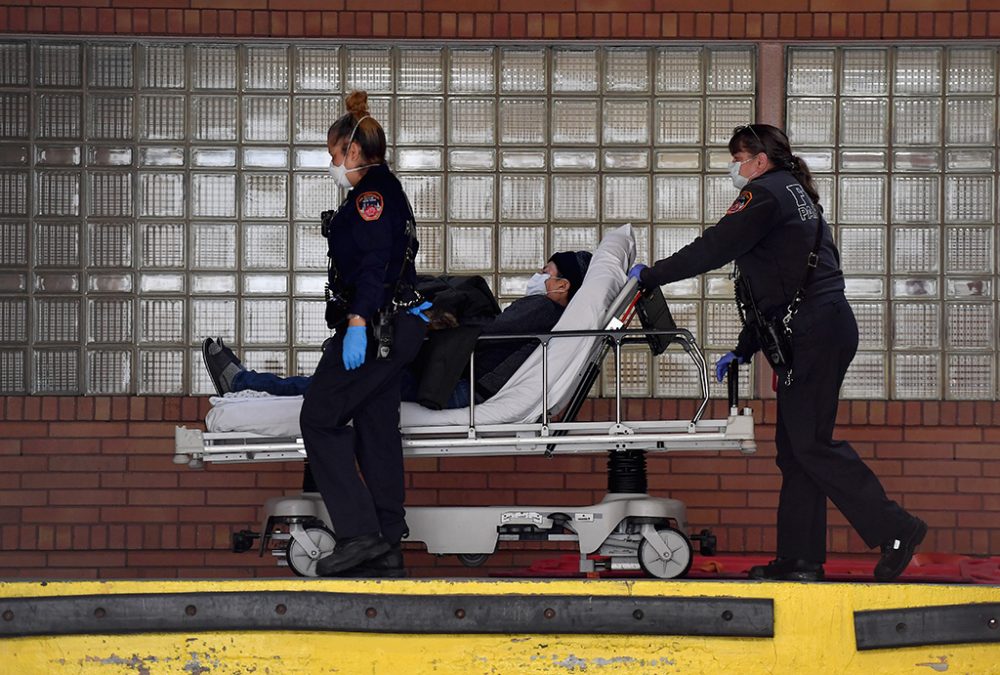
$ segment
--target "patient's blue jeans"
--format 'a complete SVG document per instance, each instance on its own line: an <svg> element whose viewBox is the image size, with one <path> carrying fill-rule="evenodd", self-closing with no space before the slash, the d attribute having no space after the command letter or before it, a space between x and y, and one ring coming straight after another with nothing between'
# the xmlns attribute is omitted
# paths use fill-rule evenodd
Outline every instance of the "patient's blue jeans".
<svg viewBox="0 0 1000 675"><path fill-rule="evenodd" d="M233 378L233 391L250 390L260 391L279 396L289 396L304 395L312 378L308 376L281 377L272 373L249 370L242 370ZM469 380L461 379L445 405L446 409L466 407L469 403ZM409 370L402 370L401 401L417 401L418 381Z"/></svg>
<svg viewBox="0 0 1000 675"><path fill-rule="evenodd" d="M289 396L304 395L312 378L308 376L281 377L269 372L259 372L252 370L242 370L233 378L233 391L252 390L264 392L280 396Z"/></svg>

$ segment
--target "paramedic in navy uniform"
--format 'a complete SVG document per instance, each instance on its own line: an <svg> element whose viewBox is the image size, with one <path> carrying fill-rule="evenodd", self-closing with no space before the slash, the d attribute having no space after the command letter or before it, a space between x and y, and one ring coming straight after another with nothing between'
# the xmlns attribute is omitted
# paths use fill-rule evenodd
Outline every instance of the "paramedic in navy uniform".
<svg viewBox="0 0 1000 675"><path fill-rule="evenodd" d="M887 498L881 483L847 442L832 440L841 385L858 345L857 323L845 296L838 251L824 222L818 262L804 291L804 299L791 322L792 373L778 372L776 441L778 466L783 476L777 515L777 559L749 570L751 579L822 580L826 549L827 497L834 503L869 547L882 546L882 555L874 570L876 580L887 581L901 575L927 530L926 524ZM739 194L722 219L677 253L648 267L637 265L628 273L645 286L662 285L717 269L735 260L741 274L747 278L758 308L765 317L783 316L798 289L802 287L822 214L818 194L807 165L791 153L787 137L780 129L763 123L737 128L729 143L731 176ZM715 365L720 382L731 360L747 363L758 349L753 331L743 328L736 347Z"/></svg>
<svg viewBox="0 0 1000 675"><path fill-rule="evenodd" d="M386 136L378 122L368 114L366 93L353 91L347 98L347 113L335 122L328 131L328 149L331 156L331 172L340 186L350 190L327 229L332 289L348 299L346 326L338 326L335 337L328 341L304 399L300 420L308 461L334 527L337 542L333 553L317 562L317 574L330 577L366 567L403 569L398 544L406 531L404 516L404 475L399 424L401 370L417 355L425 333L426 321L413 311L399 310L393 318L394 338L389 358L377 360L372 328L380 310L391 305L398 278L410 290L416 281L413 265L403 260L410 240L405 227L412 214L400 183L385 164Z"/></svg>

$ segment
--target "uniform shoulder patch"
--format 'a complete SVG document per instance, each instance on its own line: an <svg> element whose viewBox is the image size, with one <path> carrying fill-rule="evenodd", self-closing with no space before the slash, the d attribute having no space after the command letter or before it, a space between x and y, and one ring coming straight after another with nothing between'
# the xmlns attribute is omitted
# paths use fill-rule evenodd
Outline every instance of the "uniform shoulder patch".
<svg viewBox="0 0 1000 675"><path fill-rule="evenodd" d="M751 201L753 196L751 192L744 189L728 209L725 215L731 215L739 212L746 208L746 207Z"/></svg>
<svg viewBox="0 0 1000 675"><path fill-rule="evenodd" d="M375 191L370 191L360 194L356 199L356 207L359 214L364 221L373 221L377 220L381 217L384 207L384 199L380 193Z"/></svg>

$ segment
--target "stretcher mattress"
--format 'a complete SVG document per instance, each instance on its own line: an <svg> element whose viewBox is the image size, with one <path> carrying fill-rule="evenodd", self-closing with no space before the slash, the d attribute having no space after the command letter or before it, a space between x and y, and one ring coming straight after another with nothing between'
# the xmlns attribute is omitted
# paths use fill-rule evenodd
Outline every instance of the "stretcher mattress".
<svg viewBox="0 0 1000 675"><path fill-rule="evenodd" d="M608 309L625 284L627 272L634 260L636 247L630 224L626 224L607 233L592 257L585 279L552 332L602 329ZM246 432L277 436L300 436L299 415L303 397L277 397L253 391L211 398L212 407L205 420L210 432ZM541 416L543 383L542 350L539 346L497 394L475 408L476 425L533 422ZM548 350L549 403L551 409L559 409L569 397L577 384L597 338L577 336L551 340ZM401 427L464 425L469 421L469 408L433 411L416 403L404 402L401 406Z"/></svg>

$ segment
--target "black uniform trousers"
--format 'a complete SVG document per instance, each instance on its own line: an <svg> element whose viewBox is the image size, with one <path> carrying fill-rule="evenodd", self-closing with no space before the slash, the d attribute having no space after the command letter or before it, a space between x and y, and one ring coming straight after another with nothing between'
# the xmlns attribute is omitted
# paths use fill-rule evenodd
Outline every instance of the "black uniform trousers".
<svg viewBox="0 0 1000 675"><path fill-rule="evenodd" d="M793 322L793 368L791 385L785 384L785 372L778 373L776 446L778 466L783 478L779 501L777 525L777 556L824 563L826 556L827 497L839 509L869 547L884 543L909 525L911 518L897 503L888 499L878 479L847 441L833 441L840 387L858 346L857 324L850 306L842 294L832 294L803 304Z"/></svg>
<svg viewBox="0 0 1000 675"><path fill-rule="evenodd" d="M406 532L404 504L404 474L399 421L401 374L420 349L426 329L424 320L405 312L395 317L394 340L390 357L384 360L375 359L375 344L369 327L366 360L358 369L345 370L342 359L343 335L338 335L328 342L305 396L300 418L302 432L310 467L331 519L337 538L380 533L389 543L396 544Z"/></svg>

